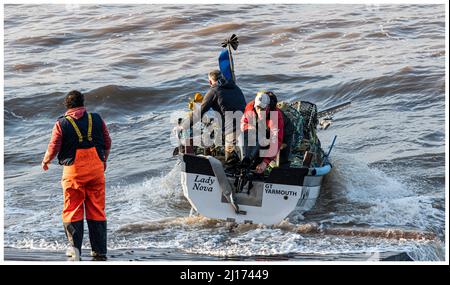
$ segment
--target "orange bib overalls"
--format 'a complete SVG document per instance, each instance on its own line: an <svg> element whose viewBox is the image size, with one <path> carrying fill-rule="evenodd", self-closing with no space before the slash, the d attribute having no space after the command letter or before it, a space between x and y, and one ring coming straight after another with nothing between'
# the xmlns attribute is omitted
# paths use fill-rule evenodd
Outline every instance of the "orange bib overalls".
<svg viewBox="0 0 450 285"><path fill-rule="evenodd" d="M95 147L85 149L77 149L74 163L69 166L64 166L62 181L62 187L64 191L64 207L62 215L63 222L72 222L79 221L84 219L84 209L86 212L86 219L91 220L102 221L106 220L105 209L105 187L104 164L99 158Z"/></svg>
<svg viewBox="0 0 450 285"><path fill-rule="evenodd" d="M71 245L81 252L81 248L83 236L84 213L88 224L90 241L92 249L93 256L106 256L106 225L105 202L105 186L104 163L99 157L95 146L86 149L80 148L76 149L75 159L72 165L64 166L62 178L61 182L64 194L64 205L62 214L62 218L66 234ZM70 117L66 116L67 120L71 123L78 137L80 144L86 137L91 143L92 139L92 119L91 114L88 114L88 134L84 138L74 120Z"/></svg>

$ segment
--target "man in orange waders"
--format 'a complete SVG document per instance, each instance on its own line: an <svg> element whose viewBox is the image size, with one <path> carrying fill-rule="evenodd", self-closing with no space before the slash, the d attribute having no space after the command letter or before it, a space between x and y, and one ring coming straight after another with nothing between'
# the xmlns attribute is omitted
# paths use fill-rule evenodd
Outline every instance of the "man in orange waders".
<svg viewBox="0 0 450 285"><path fill-rule="evenodd" d="M85 211L93 259L102 261L106 260L107 246L107 229L105 209L105 177L106 163L111 145L111 140L106 125L100 116L95 113L88 113L84 105L84 95L77 91L72 91L67 94L64 101L67 111L64 116L59 117L53 128L52 136L42 163L42 168L46 171L50 162L57 156L60 165L64 166L63 174L61 182L64 192L64 206L62 216L65 232L71 247L67 250L67 255L73 260L80 260L83 235L84 215Z"/></svg>

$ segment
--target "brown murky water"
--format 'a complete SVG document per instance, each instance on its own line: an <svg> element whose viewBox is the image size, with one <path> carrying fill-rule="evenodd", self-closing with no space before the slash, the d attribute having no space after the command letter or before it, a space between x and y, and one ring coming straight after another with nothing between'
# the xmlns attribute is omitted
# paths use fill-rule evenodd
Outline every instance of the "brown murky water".
<svg viewBox="0 0 450 285"><path fill-rule="evenodd" d="M262 256L285 260L366 260L375 253L406 252L413 260L442 260L444 247L445 201L445 5L221 5L123 5L119 6L35 5L5 5L4 169L5 233L6 259L54 260L66 245L60 217L62 195L59 182L62 169L54 163L46 174L40 170L40 165L55 119L63 113L62 99L67 90L78 89L87 93L87 107L105 117L111 132L113 146L107 172L107 208L109 231L109 249L120 260L190 259L201 260L224 259L257 259ZM179 170L171 154L169 113L185 109L188 98L198 91L207 92L207 71L216 68L221 41L233 33L239 36L240 44L235 60L237 81L249 101L259 89L271 89L283 100L303 99L316 103L320 109L351 99L351 107L335 114L332 126L318 134L326 147L335 134L339 137L332 154L333 171L325 180L320 198L315 208L303 217L295 213L289 218L289 227L255 227L233 230L220 222L188 217L190 208L181 191ZM365 230L389 229L432 233L437 238L391 238L381 235L335 235L332 231L315 234L294 230L309 222L327 229L350 227Z"/></svg>

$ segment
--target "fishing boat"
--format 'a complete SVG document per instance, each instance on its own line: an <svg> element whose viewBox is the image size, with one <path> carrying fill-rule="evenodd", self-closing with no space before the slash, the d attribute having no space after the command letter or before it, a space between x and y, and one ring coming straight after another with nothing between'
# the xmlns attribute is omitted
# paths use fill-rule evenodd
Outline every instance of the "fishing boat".
<svg viewBox="0 0 450 285"><path fill-rule="evenodd" d="M271 225L279 223L293 212L303 213L312 209L319 195L323 179L331 170L330 154L336 140L335 136L327 151L323 150L317 134L318 126L325 129L330 125L333 113L348 106L351 102L346 102L318 112L316 105L310 102L298 100L291 102L278 102L277 107L284 113L283 117L290 123L284 125L291 128L292 139L289 143L289 147L284 146L278 155L276 161L272 162L264 173L259 174L251 167L256 151L249 152L245 145L241 144L239 153L240 163L230 169L225 167L224 151L222 146L212 147L193 146L182 142L173 153L179 156L181 163L181 183L184 195L192 207L191 214L198 214L206 217L238 223L253 223ZM224 61L229 75L234 80L233 62L231 56L231 47L235 49L237 38L234 34L228 42L224 42L222 47L227 47L219 58L219 65L224 75Z"/></svg>
<svg viewBox="0 0 450 285"><path fill-rule="evenodd" d="M300 137L288 155L289 161L281 165L270 165L270 170L262 174L258 174L242 164L231 170L225 170L223 155L218 151L200 147L192 148L190 154L185 145L178 148L185 148L180 152L181 168L181 183L184 195L191 205L194 213L211 218L225 220L238 223L254 223L270 225L279 223L294 211L301 213L307 212L313 208L319 195L323 179L331 170L330 154L336 140L336 135L326 153L322 148L316 134L317 124L311 124L305 117L314 119L318 115L316 111L316 116L304 113L297 118L302 125ZM290 108L297 106L301 110L316 110L315 104L298 101L290 104ZM328 110L341 108L343 103ZM241 162L246 158L241 157Z"/></svg>

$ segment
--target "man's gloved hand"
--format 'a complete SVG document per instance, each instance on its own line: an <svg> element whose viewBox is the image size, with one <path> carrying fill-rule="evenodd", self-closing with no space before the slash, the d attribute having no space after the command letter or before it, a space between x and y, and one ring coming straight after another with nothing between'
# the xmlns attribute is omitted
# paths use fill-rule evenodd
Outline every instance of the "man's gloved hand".
<svg viewBox="0 0 450 285"><path fill-rule="evenodd" d="M267 167L267 163L263 161L264 162L262 162L256 166L256 172L259 174L263 173Z"/></svg>
<svg viewBox="0 0 450 285"><path fill-rule="evenodd" d="M42 161L41 164L43 170L46 171L49 169L48 164L50 163Z"/></svg>
<svg viewBox="0 0 450 285"><path fill-rule="evenodd" d="M172 129L172 131L175 135L176 134L181 131L183 130L183 129L182 125L178 125L176 126Z"/></svg>

